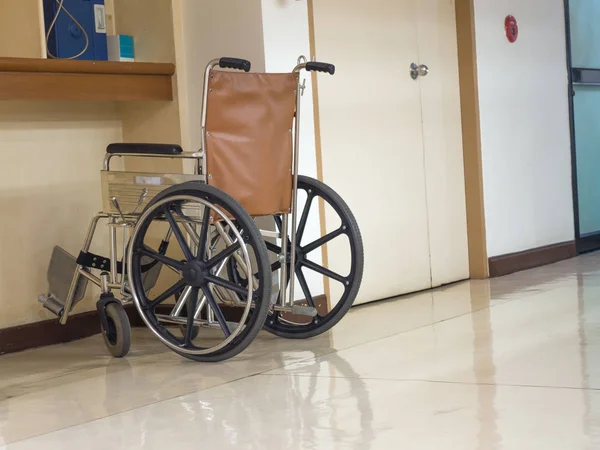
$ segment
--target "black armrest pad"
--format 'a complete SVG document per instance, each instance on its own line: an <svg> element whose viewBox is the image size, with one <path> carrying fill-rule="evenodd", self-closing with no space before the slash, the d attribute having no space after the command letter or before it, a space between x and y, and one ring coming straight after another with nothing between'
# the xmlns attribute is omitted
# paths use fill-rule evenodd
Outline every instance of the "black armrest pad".
<svg viewBox="0 0 600 450"><path fill-rule="evenodd" d="M107 153L112 154L116 153L129 154L151 154L174 155L182 154L183 150L180 145L172 144L130 143L112 143L107 148Z"/></svg>

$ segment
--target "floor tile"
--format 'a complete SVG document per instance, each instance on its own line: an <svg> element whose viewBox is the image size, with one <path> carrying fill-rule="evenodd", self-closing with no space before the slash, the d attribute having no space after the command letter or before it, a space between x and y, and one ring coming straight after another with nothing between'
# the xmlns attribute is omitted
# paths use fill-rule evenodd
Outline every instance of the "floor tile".
<svg viewBox="0 0 600 450"><path fill-rule="evenodd" d="M8 446L11 450L121 449L201 448L281 450L330 449L404 449L425 450L452 449L471 450L488 449L569 450L598 448L600 444L600 392L562 389L485 386L474 385L347 378L312 378L289 376L257 376L120 414ZM341 357L334 359L338 372L350 373L351 369Z"/></svg>

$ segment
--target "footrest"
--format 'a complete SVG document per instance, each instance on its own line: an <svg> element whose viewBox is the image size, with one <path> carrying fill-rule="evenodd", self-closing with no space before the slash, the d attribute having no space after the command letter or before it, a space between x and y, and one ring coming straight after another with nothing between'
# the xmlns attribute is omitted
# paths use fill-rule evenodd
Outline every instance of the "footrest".
<svg viewBox="0 0 600 450"><path fill-rule="evenodd" d="M308 316L313 317L317 316L318 313L316 308L310 307L309 306L293 305L291 309L291 313L297 315Z"/></svg>
<svg viewBox="0 0 600 450"><path fill-rule="evenodd" d="M53 250L47 274L47 278L49 286L49 293L54 302L64 305L77 267L77 259L59 246L55 246ZM72 306L74 306L83 299L87 286L87 279L81 276L76 288Z"/></svg>
<svg viewBox="0 0 600 450"><path fill-rule="evenodd" d="M38 297L38 301L43 305L43 307L50 311L54 314L59 318L61 318L64 312L64 304L62 303L52 296L48 296L44 294L42 294Z"/></svg>

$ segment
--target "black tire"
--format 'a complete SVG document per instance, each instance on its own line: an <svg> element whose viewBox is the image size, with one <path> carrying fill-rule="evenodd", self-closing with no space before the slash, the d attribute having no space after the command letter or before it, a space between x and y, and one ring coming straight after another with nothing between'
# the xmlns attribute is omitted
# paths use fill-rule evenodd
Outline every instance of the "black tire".
<svg viewBox="0 0 600 450"><path fill-rule="evenodd" d="M313 199L319 197L329 204L338 215L341 220L341 227L346 227L342 234L347 235L350 246L351 258L351 264L350 273L346 279L347 285L342 296L333 309L323 316L317 316L307 323L303 324L292 324L288 322L282 321L283 315L278 312L272 312L268 317L264 327L267 331L277 336L290 339L304 339L317 336L329 330L341 320L352 306L359 290L362 279L364 263L364 252L361 234L356 220L350 209L343 199L330 187L315 179L300 175L298 179L298 189L311 193ZM234 263L229 263L228 270L230 278L238 279L237 270ZM268 247L271 253L277 254L279 247L270 243ZM271 266L274 271L279 270L281 264L276 262ZM302 271L302 261L296 268L295 274L298 278L298 271ZM276 216L274 217L279 229L281 220ZM289 283L290 266L289 261L287 273ZM298 228L300 229L302 219L300 219ZM308 284L304 288L309 289Z"/></svg>
<svg viewBox="0 0 600 450"><path fill-rule="evenodd" d="M200 327L193 327L192 335L191 339L194 340L199 336L200 331ZM179 328L180 331L183 336L185 336L187 332L187 326L185 325L180 325Z"/></svg>
<svg viewBox="0 0 600 450"><path fill-rule="evenodd" d="M263 327L268 311L271 293L271 272L265 243L255 223L243 207L229 195L211 186L196 182L187 182L167 189L152 200L145 209L132 237L129 256L130 280L136 306L145 323L163 343L176 353L186 358L203 362L218 362L234 357L248 347ZM151 302L144 293L140 275L141 263L140 250L143 246L143 239L152 221L159 216L158 208L169 208L170 201L176 203L181 196L191 197L218 207L232 218L242 235L246 246L251 247L257 262L259 283L253 294L253 306L248 316L233 339L222 347L211 352L211 348L195 347L192 342L183 342L170 332L167 327L162 326L150 307ZM200 351L209 352L201 354L193 354Z"/></svg>
<svg viewBox="0 0 600 450"><path fill-rule="evenodd" d="M193 327L192 338L192 340L195 340L198 336L200 331L200 327ZM179 325L178 328L182 336L186 336L187 330L187 326L185 325ZM187 309L185 305L184 305L182 310L182 314L183 316L187 316ZM179 293L175 295L175 300L177 301L182 294L182 292Z"/></svg>
<svg viewBox="0 0 600 450"><path fill-rule="evenodd" d="M131 328L128 316L123 307L120 303L109 303L105 309L108 325L108 331L102 327L102 333L105 345L113 357L120 358L124 357L129 353L131 346Z"/></svg>

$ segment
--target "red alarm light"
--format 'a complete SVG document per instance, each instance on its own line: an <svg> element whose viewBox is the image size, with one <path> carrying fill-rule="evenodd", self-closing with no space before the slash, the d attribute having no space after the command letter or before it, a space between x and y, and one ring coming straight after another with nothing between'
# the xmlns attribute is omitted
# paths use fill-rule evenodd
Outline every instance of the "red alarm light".
<svg viewBox="0 0 600 450"><path fill-rule="evenodd" d="M509 42L512 43L516 42L518 38L519 30L517 21L515 17L510 15L505 18L505 28L506 36Z"/></svg>

